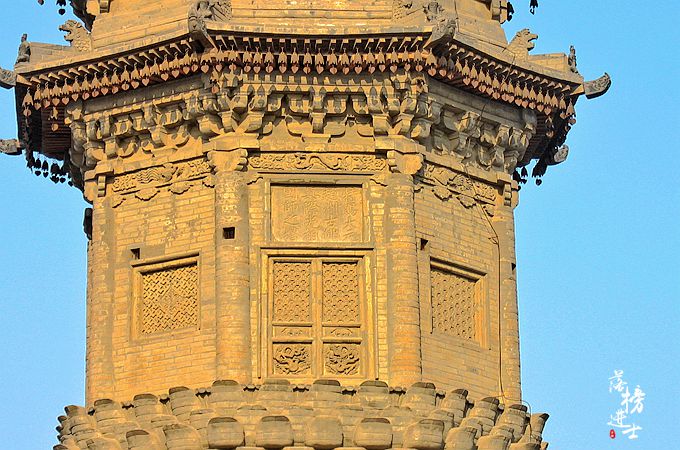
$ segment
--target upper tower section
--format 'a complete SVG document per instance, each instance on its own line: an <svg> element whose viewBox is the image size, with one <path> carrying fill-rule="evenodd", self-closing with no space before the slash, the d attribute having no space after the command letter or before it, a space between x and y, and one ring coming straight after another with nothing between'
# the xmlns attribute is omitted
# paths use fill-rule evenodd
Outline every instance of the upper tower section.
<svg viewBox="0 0 680 450"><path fill-rule="evenodd" d="M356 110L361 125L368 119L369 137L402 136L416 140L428 150L457 153L461 161L512 174L518 182L526 179L522 168L536 160L534 176L542 176L548 166L563 161L567 150L561 147L574 120L576 100L583 94L593 98L607 91L611 81L607 75L587 83L577 70L574 48L567 54L530 55L536 35L524 29L508 40L500 24L511 16L512 8L506 0L339 0L335 1L283 0L73 0L73 11L85 22L68 21L62 26L68 46L22 42L15 72L3 71L3 86L16 86L19 119L19 140L9 144L7 153L25 149L30 168L44 170L39 154L64 164L51 174L58 180L70 177L76 186L84 188L83 175L100 161L114 156L99 153L109 129L91 122L89 140L98 133L100 144L84 147L83 121L79 119L77 102L140 89L204 73L213 90L224 89L225 73L262 73L271 76L377 76L399 77L401 85L412 84L413 120L404 121L403 110L389 99L392 91L373 86L375 103ZM463 117L461 112L421 96L426 90L433 91L444 85L517 109L526 125L514 128L496 121L474 133L473 141L452 139L476 116ZM325 134L315 124L313 133ZM426 79L436 81L430 88Z"/></svg>
<svg viewBox="0 0 680 450"><path fill-rule="evenodd" d="M84 22L70 20L61 26L68 45L41 44L22 39L16 66L0 74L2 86L15 87L20 139L2 142L2 153L25 154L29 168L56 181L71 181L93 206L84 219L90 254L87 397L125 399L140 391L156 393L171 387L231 379L244 383L274 378L307 383L327 376L353 382L371 378L399 385L433 381L445 389L468 385L476 398L489 393L508 399L521 400L515 285L513 209L517 203L517 182L527 178L527 166L533 163L535 177L566 158L564 143L580 95L594 97L607 91L609 77L586 83L576 67L576 54L531 55L537 35L523 29L508 41L501 26L512 10L503 0L248 1L244 0L73 0L74 11Z"/></svg>
<svg viewBox="0 0 680 450"><path fill-rule="evenodd" d="M234 24L254 26L262 30L292 30L319 33L335 33L357 31L384 31L388 29L405 28L420 29L433 24L442 13L460 20L460 29L474 35L481 35L493 42L504 44L502 30L498 25L508 19L508 0L502 0L314 0L206 0L206 4L221 11L221 18L227 18ZM184 18L187 9L196 0L164 0L158 3L140 0L74 0L72 4L76 13L93 31L93 37L99 46L107 46L123 40L134 40L145 34L154 35L177 28ZM131 33L119 34L120 29L130 30ZM106 36L114 37L114 41L106 40Z"/></svg>
<svg viewBox="0 0 680 450"><path fill-rule="evenodd" d="M222 442L210 448L234 448L244 443L269 448L304 445L316 448L444 448L444 429L448 450L504 443L539 445L523 406L507 408L492 430L499 403L521 402L513 217L518 188L533 161L535 177L566 157L565 141L579 96L599 96L609 88L609 77L586 83L577 70L575 54L530 55L537 35L523 29L508 41L501 26L513 10L504 0L325 0L71 0L82 23L70 20L61 26L68 45L35 44L24 36L14 70L0 72L0 85L15 87L20 139L2 142L2 153L25 154L31 170L81 188L89 204L84 223L88 237L87 400L95 409L69 408L61 428L63 442L88 439L95 432L81 427L83 415L108 416L119 402L134 401L143 427L168 408L185 419L204 406L228 415L212 424L233 424L233 445ZM336 426L331 439L320 445L313 432L301 435L308 417L287 410L307 391L331 399L322 408L356 420L357 428ZM198 436L190 429L173 423L163 429L170 449L179 441L193 448ZM408 440L423 419L410 411L427 413L432 444ZM149 434L135 429L127 433L128 448L151 447L131 442ZM467 394L481 406L466 423ZM281 428L285 438L262 440ZM193 436L172 437L180 428ZM155 397L169 389L169 400Z"/></svg>

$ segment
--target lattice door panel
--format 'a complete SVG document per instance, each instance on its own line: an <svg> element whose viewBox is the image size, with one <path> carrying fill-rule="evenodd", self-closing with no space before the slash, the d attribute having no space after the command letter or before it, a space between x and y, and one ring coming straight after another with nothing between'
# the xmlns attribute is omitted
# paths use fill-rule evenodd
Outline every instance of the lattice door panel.
<svg viewBox="0 0 680 450"><path fill-rule="evenodd" d="M357 261L351 262L322 262L322 318L323 340L323 374L331 376L355 376L361 373L362 352L361 339L361 297L359 273L359 266Z"/></svg>
<svg viewBox="0 0 680 450"><path fill-rule="evenodd" d="M269 374L275 376L316 378L321 376L338 377L360 377L365 375L366 355L365 350L365 297L365 286L361 259L316 257L307 259L273 259L270 264L269 327L270 345Z"/></svg>
<svg viewBox="0 0 680 450"><path fill-rule="evenodd" d="M312 261L273 261L271 270L272 290L270 309L272 340L272 371L274 375L299 376L312 374L313 333L312 308Z"/></svg>

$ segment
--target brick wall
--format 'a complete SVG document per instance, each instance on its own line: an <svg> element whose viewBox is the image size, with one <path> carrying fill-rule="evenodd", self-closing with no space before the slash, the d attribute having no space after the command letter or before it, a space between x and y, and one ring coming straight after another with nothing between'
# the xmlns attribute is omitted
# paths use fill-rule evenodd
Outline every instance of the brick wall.
<svg viewBox="0 0 680 450"><path fill-rule="evenodd" d="M422 341L423 379L448 388L467 387L474 397L499 391L499 380L498 250L490 219L480 203L465 204L454 195L447 199L440 198L430 189L425 187L416 193L415 200L416 229L420 241L419 258ZM443 331L433 325L433 290L431 274L433 269L460 279L474 285L474 336L470 338L456 335L455 330ZM452 305L452 315L458 314L452 292L447 292L446 302Z"/></svg>
<svg viewBox="0 0 680 450"><path fill-rule="evenodd" d="M92 274L112 272L112 280L101 280L95 275L92 283L90 312L90 322L110 320L110 327L100 331L91 326L88 351L89 367L88 398L110 395L116 398L130 397L140 392L155 392L189 382L208 383L215 379L214 214L214 191L200 184L179 195L161 188L157 195L146 201L131 196L114 209L107 201L97 206L96 216L106 216L109 222L93 230L93 247L102 245L100 239L109 247L109 266L101 261L102 255L93 255L90 262ZM189 267L189 271L197 271L196 280L191 279L185 283L196 283L195 288L168 284L168 279L158 277L165 270L171 271L177 267ZM175 300L196 295L197 319L181 319L189 312ZM100 307L97 292L110 292L111 305ZM151 317L142 317L144 301L158 303L152 306ZM99 373L102 361L110 361L111 374ZM156 320L153 326L144 329L143 320ZM110 335L94 339L92 333ZM170 273L169 278L179 279L176 273Z"/></svg>

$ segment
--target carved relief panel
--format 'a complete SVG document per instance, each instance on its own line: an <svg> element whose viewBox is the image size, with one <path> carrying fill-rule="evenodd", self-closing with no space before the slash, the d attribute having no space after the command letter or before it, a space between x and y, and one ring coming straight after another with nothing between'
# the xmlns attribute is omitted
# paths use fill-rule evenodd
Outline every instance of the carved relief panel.
<svg viewBox="0 0 680 450"><path fill-rule="evenodd" d="M199 280L198 265L195 259L183 260L135 267L135 305L133 330L136 337L145 337L160 333L195 328L199 326L200 307L199 302Z"/></svg>
<svg viewBox="0 0 680 450"><path fill-rule="evenodd" d="M317 185L271 185L271 221L272 239L278 242L331 243L360 242L364 240L363 192L361 186Z"/></svg>
<svg viewBox="0 0 680 450"><path fill-rule="evenodd" d="M317 377L365 377L368 369L367 350L367 313L364 262L363 258L341 258L317 256L306 258L273 257L269 260L268 279L268 300L267 316L269 324L267 332L269 341L268 372L270 376L319 378Z"/></svg>

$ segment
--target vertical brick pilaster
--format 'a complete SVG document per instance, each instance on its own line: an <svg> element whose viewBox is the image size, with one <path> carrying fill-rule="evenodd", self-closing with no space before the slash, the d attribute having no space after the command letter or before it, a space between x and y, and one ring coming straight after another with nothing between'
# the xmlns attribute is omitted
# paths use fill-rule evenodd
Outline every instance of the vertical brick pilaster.
<svg viewBox="0 0 680 450"><path fill-rule="evenodd" d="M114 283L113 279L114 273L113 265L115 242L113 215L109 207L102 198L96 198L93 205L92 230L92 238L88 245L87 329L86 360L86 402L89 403L99 398L110 398L114 395L113 338L113 319L114 312L113 297Z"/></svg>
<svg viewBox="0 0 680 450"><path fill-rule="evenodd" d="M387 258L387 287L389 378L390 384L409 386L413 383L421 380L422 373L419 299L418 288L418 268L415 226L414 199L414 187L412 175L394 173L389 176L386 197L385 219Z"/></svg>
<svg viewBox="0 0 680 450"><path fill-rule="evenodd" d="M504 184L503 204L494 218L493 223L499 238L500 260L500 300L501 304L500 329L501 372L503 393L506 404L521 401L521 384L519 342L518 304L515 268L516 263L515 246L514 213L513 215L514 202L517 191L512 188L511 183Z"/></svg>
<svg viewBox="0 0 680 450"><path fill-rule="evenodd" d="M251 359L249 294L250 284L249 261L249 233L247 190L243 172L219 170L215 177L216 251L216 323L217 327L216 338L216 374L219 379L231 379L244 383L250 382L251 372ZM233 237L229 233L229 228L233 228Z"/></svg>

